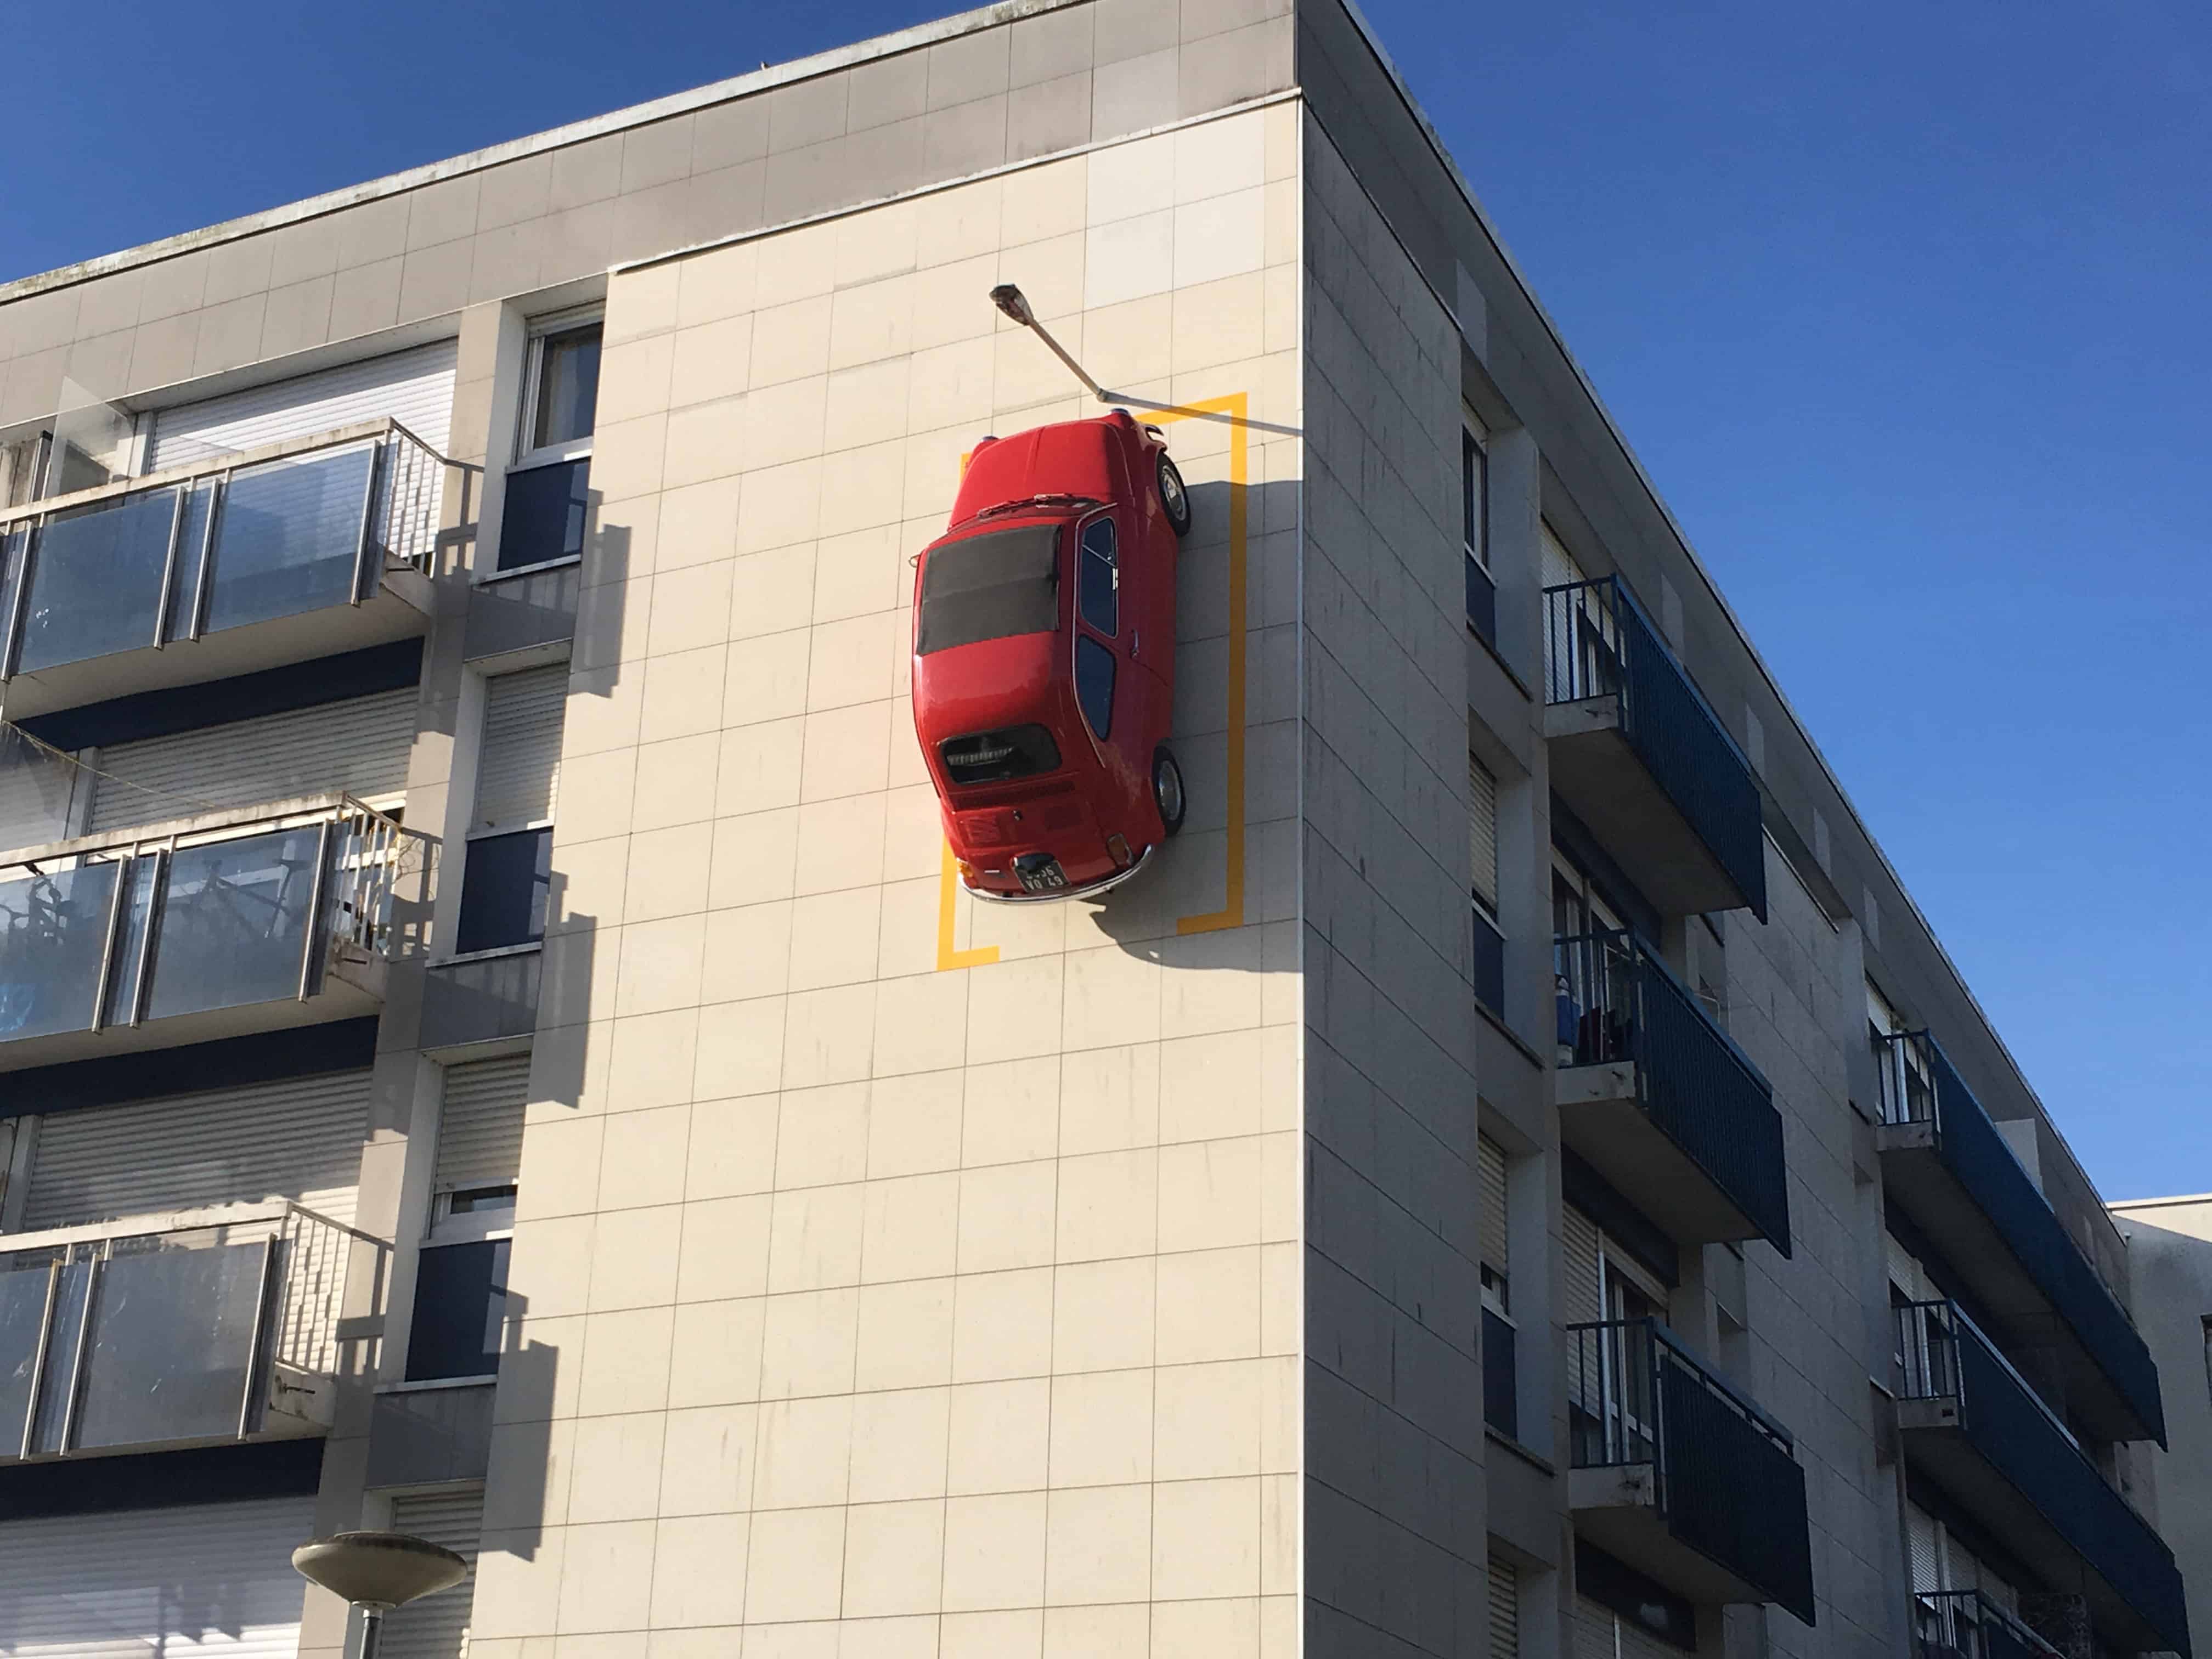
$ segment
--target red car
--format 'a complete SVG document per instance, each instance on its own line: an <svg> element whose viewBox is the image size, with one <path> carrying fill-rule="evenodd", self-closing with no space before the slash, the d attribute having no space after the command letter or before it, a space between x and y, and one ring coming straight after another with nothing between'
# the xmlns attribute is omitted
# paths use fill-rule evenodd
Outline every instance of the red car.
<svg viewBox="0 0 2212 1659"><path fill-rule="evenodd" d="M1177 541L1190 526L1189 501L1159 432L1119 410L1099 418L1049 425L976 445L945 534L920 556L915 596L913 708L917 733L940 802L944 829L966 885L981 898L1019 902L1095 896L1137 872L1184 818L1182 775L1167 746L1174 679Z"/></svg>

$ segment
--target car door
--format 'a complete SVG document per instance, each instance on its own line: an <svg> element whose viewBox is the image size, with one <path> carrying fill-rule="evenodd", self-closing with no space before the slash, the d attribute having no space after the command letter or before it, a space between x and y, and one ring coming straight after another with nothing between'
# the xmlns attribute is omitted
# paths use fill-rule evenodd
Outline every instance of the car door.
<svg viewBox="0 0 2212 1659"><path fill-rule="evenodd" d="M1130 655L1132 625L1137 615L1124 585L1121 527L1111 509L1084 521L1078 532L1074 648L1074 678L1079 708L1117 789L1126 800L1149 781L1149 754L1140 764L1133 760L1132 747L1142 742L1148 714L1143 673Z"/></svg>

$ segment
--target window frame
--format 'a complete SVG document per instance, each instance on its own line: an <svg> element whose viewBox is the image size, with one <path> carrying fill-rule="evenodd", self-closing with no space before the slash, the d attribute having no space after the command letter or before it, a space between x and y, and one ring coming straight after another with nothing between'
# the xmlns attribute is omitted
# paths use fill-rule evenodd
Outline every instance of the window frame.
<svg viewBox="0 0 2212 1659"><path fill-rule="evenodd" d="M590 458L596 433L596 408L592 432L556 444L537 443L538 404L542 385L546 343L557 337L591 328L600 330L602 361L604 357L604 306L594 305L540 315L529 320L526 352L517 426L514 457L506 470L509 472L531 471L541 466Z"/></svg>

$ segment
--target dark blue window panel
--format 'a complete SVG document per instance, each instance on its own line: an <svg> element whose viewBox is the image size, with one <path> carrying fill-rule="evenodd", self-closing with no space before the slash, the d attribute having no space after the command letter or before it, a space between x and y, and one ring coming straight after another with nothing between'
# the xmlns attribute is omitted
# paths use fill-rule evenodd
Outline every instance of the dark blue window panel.
<svg viewBox="0 0 2212 1659"><path fill-rule="evenodd" d="M419 1256L406 1370L407 1381L422 1381L496 1374L506 1306L509 1241L499 1240L424 1248Z"/></svg>
<svg viewBox="0 0 2212 1659"><path fill-rule="evenodd" d="M1079 635L1076 642L1074 665L1078 700L1085 720L1101 742L1110 737L1116 667L1115 656L1109 649L1093 639Z"/></svg>
<svg viewBox="0 0 2212 1659"><path fill-rule="evenodd" d="M537 829L473 840L467 843L461 902L455 950L464 953L534 942L543 938L546 921L550 879L550 829Z"/></svg>
<svg viewBox="0 0 2212 1659"><path fill-rule="evenodd" d="M512 569L581 553L588 513L589 458L511 472L507 477L496 565L499 570Z"/></svg>

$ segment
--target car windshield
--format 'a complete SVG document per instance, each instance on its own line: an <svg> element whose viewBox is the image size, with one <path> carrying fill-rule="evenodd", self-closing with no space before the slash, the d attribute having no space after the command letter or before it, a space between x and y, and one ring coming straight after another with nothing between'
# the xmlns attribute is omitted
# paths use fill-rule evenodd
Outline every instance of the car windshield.
<svg viewBox="0 0 2212 1659"><path fill-rule="evenodd" d="M1057 522L1022 526L945 542L929 550L925 561L915 651L921 655L969 644L1024 635L1054 632L1058 627L1059 544L1063 526Z"/></svg>

